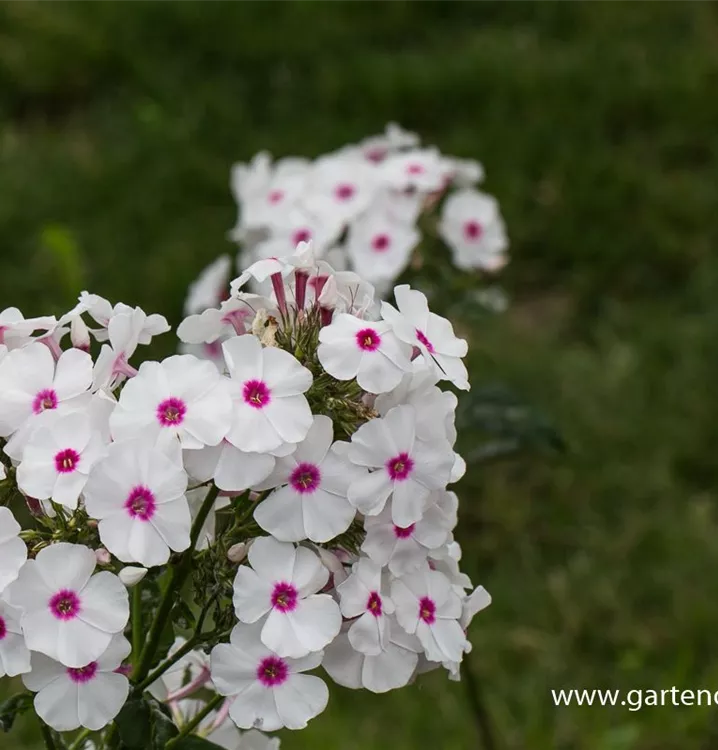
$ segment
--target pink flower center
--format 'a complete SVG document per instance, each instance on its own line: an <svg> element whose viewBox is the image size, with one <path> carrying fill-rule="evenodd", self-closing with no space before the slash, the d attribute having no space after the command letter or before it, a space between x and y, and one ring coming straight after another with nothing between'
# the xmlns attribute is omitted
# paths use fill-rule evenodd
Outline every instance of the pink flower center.
<svg viewBox="0 0 718 750"><path fill-rule="evenodd" d="M268 193L267 197L267 201L271 204L276 204L283 200L284 196L284 192L280 190L273 190Z"/></svg>
<svg viewBox="0 0 718 750"><path fill-rule="evenodd" d="M154 494L146 487L140 485L133 488L130 492L125 502L124 506L130 516L141 521L149 521L155 513L156 509L156 502Z"/></svg>
<svg viewBox="0 0 718 750"><path fill-rule="evenodd" d="M97 661L92 661L85 666L78 669L74 669L71 667L67 667L67 675L73 682L81 684L85 682L89 682L97 673Z"/></svg>
<svg viewBox="0 0 718 750"><path fill-rule="evenodd" d="M381 341L381 337L374 329L366 328L357 332L356 337L357 344L361 350L374 352L380 345Z"/></svg>
<svg viewBox="0 0 718 750"><path fill-rule="evenodd" d="M307 228L302 228L295 231L292 237L293 244L297 245L301 242L309 242L312 238L312 232Z"/></svg>
<svg viewBox="0 0 718 750"><path fill-rule="evenodd" d="M0 616L0 641L1 641L6 637L8 630L5 620Z"/></svg>
<svg viewBox="0 0 718 750"><path fill-rule="evenodd" d="M63 589L52 596L49 602L49 609L55 618L64 621L72 620L79 614L81 607L80 597L74 591Z"/></svg>
<svg viewBox="0 0 718 750"><path fill-rule="evenodd" d="M419 175L424 173L425 169L423 165L418 163L411 163L407 165L406 170L407 174L412 175Z"/></svg>
<svg viewBox="0 0 718 750"><path fill-rule="evenodd" d="M354 185L347 183L343 183L338 185L337 185L334 192L337 199L341 201L345 201L349 200L355 195L356 189Z"/></svg>
<svg viewBox="0 0 718 750"><path fill-rule="evenodd" d="M46 410L55 409L57 406L57 395L55 391L51 389L46 389L37 393L33 401L32 408L34 414L38 414Z"/></svg>
<svg viewBox="0 0 718 750"><path fill-rule="evenodd" d="M67 668L67 674L71 681L77 684L87 683L93 679L97 673L98 667L97 662L92 662L85 666L80 668Z"/></svg>
<svg viewBox="0 0 718 750"><path fill-rule="evenodd" d="M367 610L373 615L378 618L382 615L382 600L380 595L376 592L371 592L366 605Z"/></svg>
<svg viewBox="0 0 718 750"><path fill-rule="evenodd" d="M278 657L269 656L263 659L259 664L256 674L257 678L264 686L269 688L280 685L287 680L289 671L287 664L284 660Z"/></svg>
<svg viewBox="0 0 718 750"><path fill-rule="evenodd" d="M414 465L414 460L405 452L402 453L388 461L386 467L391 479L395 481L401 481L406 480L413 469Z"/></svg>
<svg viewBox="0 0 718 750"><path fill-rule="evenodd" d="M55 456L55 461L56 471L59 473L70 473L75 470L80 459L79 453L73 449L68 448L58 452Z"/></svg>
<svg viewBox="0 0 718 750"><path fill-rule="evenodd" d="M316 465L308 463L300 463L294 470L290 477L290 484L299 494L312 493L318 488L321 478L321 474L319 469Z"/></svg>
<svg viewBox="0 0 718 750"><path fill-rule="evenodd" d="M411 537L415 527L415 524L412 524L406 527L401 527L394 524L393 529L396 538L401 539L405 539Z"/></svg>
<svg viewBox="0 0 718 750"><path fill-rule="evenodd" d="M483 232L483 228L481 224L474 220L469 220L464 225L463 230L465 237L469 240L477 240L482 236Z"/></svg>
<svg viewBox="0 0 718 750"><path fill-rule="evenodd" d="M118 668L113 671L116 673L128 677L132 674L133 668L131 664L121 664Z"/></svg>
<svg viewBox="0 0 718 750"><path fill-rule="evenodd" d="M371 245L373 250L377 252L385 252L389 247L391 243L390 238L387 234L382 234L374 235Z"/></svg>
<svg viewBox="0 0 718 750"><path fill-rule="evenodd" d="M433 600L428 597L422 597L419 602L419 618L424 622L430 625L434 623L436 619L436 606Z"/></svg>
<svg viewBox="0 0 718 750"><path fill-rule="evenodd" d="M262 381L258 380L249 380L244 383L243 390L243 398L246 403L256 409L263 409L271 400L271 392L267 385Z"/></svg>
<svg viewBox="0 0 718 750"><path fill-rule="evenodd" d="M271 603L273 608L282 612L286 612L293 611L297 605L298 594L297 590L292 584L284 582L279 582L275 584L271 597Z"/></svg>
<svg viewBox="0 0 718 750"><path fill-rule="evenodd" d="M180 399L174 397L170 397L159 404L156 411L157 420L164 427L176 427L182 423L186 414L187 408L185 403Z"/></svg>
<svg viewBox="0 0 718 750"><path fill-rule="evenodd" d="M417 339L427 350L431 354L433 354L435 350L432 344L423 332L417 329L416 330L416 335Z"/></svg>
<svg viewBox="0 0 718 750"><path fill-rule="evenodd" d="M386 148L380 147L374 147L366 150L364 155L367 160L374 163L378 163L384 160L387 154Z"/></svg>

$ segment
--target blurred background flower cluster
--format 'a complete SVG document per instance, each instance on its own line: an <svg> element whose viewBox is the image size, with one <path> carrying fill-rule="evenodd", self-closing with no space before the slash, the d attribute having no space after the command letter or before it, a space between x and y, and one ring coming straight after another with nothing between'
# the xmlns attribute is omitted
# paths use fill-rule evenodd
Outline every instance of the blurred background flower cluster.
<svg viewBox="0 0 718 750"><path fill-rule="evenodd" d="M462 568L492 591L494 605L473 625L471 664L479 692L430 674L413 687L384 696L335 691L329 710L306 730L283 738L287 749L326 747L348 750L370 747L511 750L706 750L718 742L715 707L557 708L551 699L551 688L718 688L718 666L712 659L718 613L717 416L714 388L718 371L718 98L718 13L714 4L410 3L236 3L48 4L29 2L0 5L0 307L19 306L26 315L65 311L82 288L163 314L177 325L188 285L216 257L236 250L226 235L237 215L229 184L230 167L262 151L315 158L398 122L447 154L483 162L487 177L480 187L498 198L510 238L510 263L498 277L511 302L502 314L485 314L485 278L462 276L459 332L470 340L469 368L474 386L464 407L458 448L470 467L458 489L461 499ZM153 357L173 352L174 336L158 338ZM26 721L21 750L36 748L33 726ZM483 296L471 309L469 277Z"/></svg>

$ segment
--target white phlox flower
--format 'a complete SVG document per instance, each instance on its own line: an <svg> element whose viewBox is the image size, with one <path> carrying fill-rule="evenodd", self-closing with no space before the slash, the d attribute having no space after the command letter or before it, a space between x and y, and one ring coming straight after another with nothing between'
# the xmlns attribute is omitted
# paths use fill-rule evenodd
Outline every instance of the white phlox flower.
<svg viewBox="0 0 718 750"><path fill-rule="evenodd" d="M301 658L312 652L319 651L332 641L341 628L341 612L331 595L319 593L328 581L329 573L315 553L304 547L296 547L292 544L279 542L271 537L262 537L253 542L248 555L249 565L239 566L235 580L233 602L238 619L245 624L260 623L261 642L279 656L291 658Z"/></svg>

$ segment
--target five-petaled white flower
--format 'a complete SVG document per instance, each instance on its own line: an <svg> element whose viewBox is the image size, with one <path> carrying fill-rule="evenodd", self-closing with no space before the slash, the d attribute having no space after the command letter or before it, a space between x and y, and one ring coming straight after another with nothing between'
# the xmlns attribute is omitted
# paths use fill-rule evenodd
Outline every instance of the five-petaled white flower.
<svg viewBox="0 0 718 750"><path fill-rule="evenodd" d="M365 321L346 313L340 313L334 317L331 324L322 328L319 335L320 344L317 350L319 360L326 372L340 380L350 380L355 377L359 386L369 392L377 394L393 390L401 381L402 377L410 368L410 347L398 340L389 323Z"/></svg>
<svg viewBox="0 0 718 750"><path fill-rule="evenodd" d="M469 390L468 374L462 359L467 353L468 347L466 341L455 336L452 325L448 320L429 311L426 295L417 290L413 290L407 285L401 285L394 288L394 294L398 310L388 303L383 301L381 308L382 317L391 324L392 329L399 339L418 348L427 361L434 364L438 378L449 380L460 389Z"/></svg>
<svg viewBox="0 0 718 750"><path fill-rule="evenodd" d="M320 543L327 542L347 530L356 514L355 508L347 501L347 492L351 481L365 475L365 470L351 463L346 457L347 443L338 442L333 444L333 427L331 419L325 416L316 416L306 437L289 456L277 459L276 468L268 478L254 487L259 490L277 487L255 510L254 517L260 527L281 541L292 542L308 539Z"/></svg>
<svg viewBox="0 0 718 750"><path fill-rule="evenodd" d="M49 411L39 416L29 439L23 451L22 460L17 469L17 480L19 488L28 496L41 500L50 499L71 509L75 509L92 467L103 454L105 447L99 432L94 430L88 413L84 411Z"/></svg>
<svg viewBox="0 0 718 750"><path fill-rule="evenodd" d="M5 594L11 604L22 609L21 626L29 649L46 655L68 667L80 668L99 658L109 645L113 636L123 630L129 618L128 592L117 576L105 570L93 575L96 562L95 553L89 547L61 542L42 549L33 560L26 561L16 581L9 586Z"/></svg>
<svg viewBox="0 0 718 750"><path fill-rule="evenodd" d="M143 361L137 375L127 382L120 395L119 402L110 419L110 427L115 441L143 435L154 439L163 434L177 436L183 449L199 449L207 445L216 445L224 438L231 423L231 402L226 380L211 362L201 360L191 355L174 355L160 362Z"/></svg>
<svg viewBox="0 0 718 750"><path fill-rule="evenodd" d="M382 511L391 494L392 521L400 527L407 527L421 518L431 491L444 488L449 479L454 460L454 454L447 440L440 436L430 441L418 439L415 433L416 409L411 404L392 407L384 417L373 419L361 426L352 436L348 457L353 463L376 470L354 481L349 487L348 498L361 513L374 516Z"/></svg>
<svg viewBox="0 0 718 750"><path fill-rule="evenodd" d="M74 730L81 727L96 731L104 727L117 716L125 702L129 691L129 681L125 675L117 671L131 651L130 644L121 633L113 637L105 651L96 659L80 667L68 667L42 654L33 653L31 660L32 670L22 678L26 687L37 694L34 700L34 706L38 716L53 729L61 732Z"/></svg>
<svg viewBox="0 0 718 750"><path fill-rule="evenodd" d="M238 619L244 623L261 623L261 642L282 657L300 658L325 647L339 632L341 625L341 614L338 606L330 595L317 593L327 584L329 573L317 555L309 549L278 541L270 537L262 537L255 540L248 553L249 566L242 566L238 569L235 581L233 602Z"/></svg>
<svg viewBox="0 0 718 750"><path fill-rule="evenodd" d="M245 729L254 728L272 732L283 727L294 730L303 729L309 721L324 710L328 701L328 691L326 685L319 677L301 673L317 668L322 661L322 652L318 651L298 659L282 657L264 645L260 637L261 626L239 623L232 631L229 643L216 646L211 652L211 673L213 682L219 694L236 697L229 709L230 717L238 727Z"/></svg>
<svg viewBox="0 0 718 750"><path fill-rule="evenodd" d="M164 451L140 438L113 443L109 446L106 457L95 467L85 488L85 503L88 514L99 521L100 539L110 552L124 562L136 562L148 567L166 564L171 550L178 552L186 550L190 543L191 516L185 494L187 486L187 476L183 468Z"/></svg>
<svg viewBox="0 0 718 750"><path fill-rule="evenodd" d="M231 381L231 390L234 410L228 410L228 416L233 420L226 436L227 441L244 452L267 452L277 449L285 443L297 443L305 438L312 423L312 415L306 398L304 394L312 384L312 374L289 353L274 347L264 348L256 337L248 334L227 340L222 346Z"/></svg>

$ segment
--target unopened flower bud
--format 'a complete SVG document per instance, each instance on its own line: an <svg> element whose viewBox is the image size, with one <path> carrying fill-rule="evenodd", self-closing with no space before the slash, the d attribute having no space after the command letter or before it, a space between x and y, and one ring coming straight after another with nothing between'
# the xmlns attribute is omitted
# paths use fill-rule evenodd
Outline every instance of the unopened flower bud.
<svg viewBox="0 0 718 750"><path fill-rule="evenodd" d="M246 542L240 542L231 546L227 552L227 558L234 563L241 563L247 556L250 543Z"/></svg>
<svg viewBox="0 0 718 750"><path fill-rule="evenodd" d="M142 580L148 572L146 568L134 566L128 566L119 571L118 576L122 582L126 587L131 588Z"/></svg>
<svg viewBox="0 0 718 750"><path fill-rule="evenodd" d="M97 563L101 565L106 565L110 564L111 560L111 556L107 549L101 547L95 550L95 555Z"/></svg>
<svg viewBox="0 0 718 750"><path fill-rule="evenodd" d="M70 326L70 337L73 347L80 349L84 351L89 351L91 344L89 330L83 319L78 315L72 319Z"/></svg>

